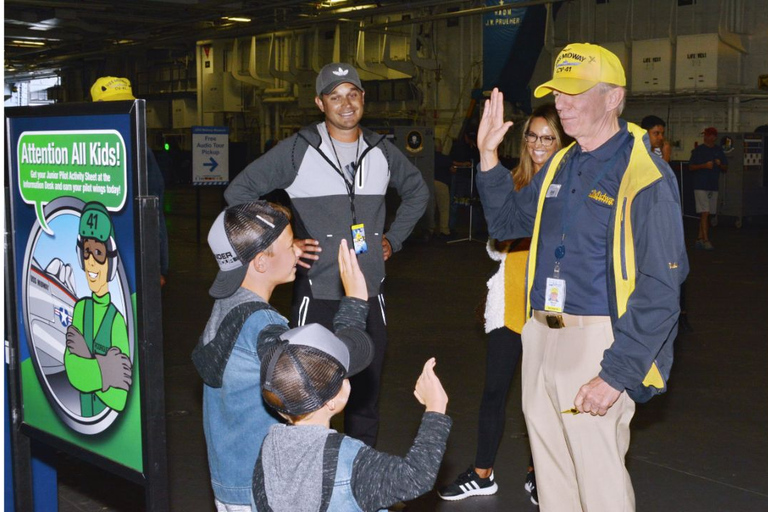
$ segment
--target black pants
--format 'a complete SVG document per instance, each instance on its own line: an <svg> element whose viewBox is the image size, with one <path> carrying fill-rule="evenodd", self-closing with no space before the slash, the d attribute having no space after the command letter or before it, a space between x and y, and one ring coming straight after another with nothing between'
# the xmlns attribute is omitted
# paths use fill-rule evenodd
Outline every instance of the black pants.
<svg viewBox="0 0 768 512"><path fill-rule="evenodd" d="M381 376L387 342L385 307L382 289L380 294L369 299L369 313L367 319L367 331L374 343L374 357L368 368L350 379L351 387L351 394L345 410L344 433L362 441L370 446L375 446L379 425L379 397ZM333 320L341 302L337 300L322 300L313 298L308 279L298 275L294 283L291 322L292 327L313 323L318 323L333 331Z"/></svg>
<svg viewBox="0 0 768 512"><path fill-rule="evenodd" d="M479 422L477 448L475 462L475 467L486 469L493 467L505 424L506 399L522 350L521 335L505 327L490 331L487 336L487 350L485 383L479 413Z"/></svg>

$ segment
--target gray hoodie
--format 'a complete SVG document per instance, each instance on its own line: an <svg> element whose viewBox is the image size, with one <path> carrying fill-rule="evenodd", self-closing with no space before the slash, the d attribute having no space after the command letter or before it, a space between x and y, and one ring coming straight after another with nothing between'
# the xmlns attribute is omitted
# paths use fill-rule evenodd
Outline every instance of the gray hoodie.
<svg viewBox="0 0 768 512"><path fill-rule="evenodd" d="M262 446L262 465L272 469L265 473L265 487L272 511L313 512L318 510L322 498L323 456L326 437L334 431L322 426L303 426L299 427L277 424L272 427Z"/></svg>
<svg viewBox="0 0 768 512"><path fill-rule="evenodd" d="M398 251L426 209L429 198L429 192L420 172L391 141L383 135L361 127L363 138L360 148L359 165L355 178L353 202L345 181L339 174L336 154L323 122L305 127L247 166L227 187L224 195L229 205L234 205L253 200L277 189L284 189L291 198L296 238L312 238L318 240L323 251L308 271L299 267L297 278L309 278L314 299L339 300L344 295L335 254L342 239L352 242L350 226L363 223L368 251L358 255L358 262L365 276L370 297L378 295L385 273L382 245L386 216L385 197L388 187L396 188L402 200L386 235L393 251ZM354 203L355 216L350 210Z"/></svg>
<svg viewBox="0 0 768 512"><path fill-rule="evenodd" d="M425 412L417 435L405 458L380 452L368 446L362 446L354 459L351 482L352 493L359 507L365 511L375 511L389 506L399 501L413 499L432 489L441 463L451 425L451 418L441 413ZM255 477L253 491L256 504L265 498L273 512L314 512L319 509L323 494L324 458L330 455L326 450L326 439L336 431L320 426L290 426L281 424L272 426L262 446L261 463L263 470L264 485L261 489ZM329 497L333 491L333 479L326 479L331 488L324 489Z"/></svg>

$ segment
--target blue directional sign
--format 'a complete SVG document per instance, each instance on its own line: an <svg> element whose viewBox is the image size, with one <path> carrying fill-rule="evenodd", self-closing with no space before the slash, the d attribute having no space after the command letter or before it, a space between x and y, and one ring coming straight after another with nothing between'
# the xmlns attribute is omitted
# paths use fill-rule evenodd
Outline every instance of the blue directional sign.
<svg viewBox="0 0 768 512"><path fill-rule="evenodd" d="M193 162L193 185L226 185L229 181L229 128L218 126L194 126L192 130Z"/></svg>

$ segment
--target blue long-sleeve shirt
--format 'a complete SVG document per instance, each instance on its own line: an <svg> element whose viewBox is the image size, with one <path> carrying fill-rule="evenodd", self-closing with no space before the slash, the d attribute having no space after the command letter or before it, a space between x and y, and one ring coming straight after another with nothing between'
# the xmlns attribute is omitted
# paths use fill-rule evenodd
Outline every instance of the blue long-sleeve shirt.
<svg viewBox="0 0 768 512"><path fill-rule="evenodd" d="M608 304L615 341L604 354L600 376L615 389L628 391L633 400L644 401L665 389L673 358L673 341L676 335L679 310L679 287L687 275L688 265L684 242L677 182L667 163L650 153L648 138L640 128L620 120L619 138L628 127L633 137L623 143L631 150L629 162L620 167L621 152L616 152L615 170L620 184L618 195L612 196L599 185L590 199L610 205L609 223L603 226L606 241L591 248L603 254L604 289L597 291ZM549 166L537 174L530 185L514 193L509 171L500 165L478 175L477 182L491 237L502 239L532 236L537 215L542 215L537 238L532 241L528 280L533 276L535 286L540 273L550 276L553 270L540 262L554 252L542 241L549 236L562 236L562 228L554 234L546 233L545 216L546 205L556 194L551 185L543 190L544 183L556 185ZM581 228L587 233L596 226L578 223L569 237L579 238ZM569 283L565 312L577 312ZM653 385L645 383L652 370L660 374ZM576 172L580 171L561 161L560 171ZM572 242L566 248L565 261L569 258L568 248L580 242ZM541 213L537 208L541 197ZM599 158L597 150L592 154Z"/></svg>

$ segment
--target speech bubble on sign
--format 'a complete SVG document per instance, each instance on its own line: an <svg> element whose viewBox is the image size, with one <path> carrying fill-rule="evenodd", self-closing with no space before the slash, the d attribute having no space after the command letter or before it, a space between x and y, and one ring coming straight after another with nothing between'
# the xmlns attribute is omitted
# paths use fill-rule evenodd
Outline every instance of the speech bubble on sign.
<svg viewBox="0 0 768 512"><path fill-rule="evenodd" d="M97 201L111 211L120 211L124 205L127 193L127 159L125 142L120 133L114 130L72 130L68 131L45 131L23 132L19 138L17 147L18 183L20 194L24 202L34 206L38 221L46 233L53 234L46 221L43 211L44 205L59 197L76 197L86 202Z"/></svg>

